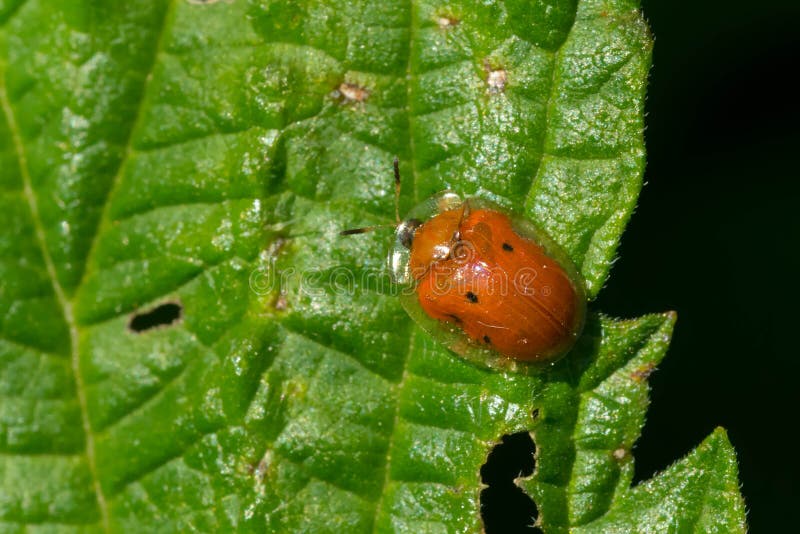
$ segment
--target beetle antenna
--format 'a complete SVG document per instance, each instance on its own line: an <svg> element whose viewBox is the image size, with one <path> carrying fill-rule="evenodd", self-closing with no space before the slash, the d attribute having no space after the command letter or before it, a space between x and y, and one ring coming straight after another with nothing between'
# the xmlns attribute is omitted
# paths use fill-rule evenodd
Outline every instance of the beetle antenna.
<svg viewBox="0 0 800 534"><path fill-rule="evenodd" d="M401 182L399 166L399 160L397 156L395 156L393 162L394 176L395 196L394 200L395 206L395 216L397 225L399 225L401 222L399 214L399 203L401 188Z"/></svg>
<svg viewBox="0 0 800 534"><path fill-rule="evenodd" d="M470 199L468 198L464 200L461 217L459 224L463 223L464 219L469 216L471 212L471 208Z"/></svg>
<svg viewBox="0 0 800 534"><path fill-rule="evenodd" d="M378 229L389 227L397 227L402 223L399 214L399 201L401 189L401 181L399 167L399 160L397 156L395 156L393 161L394 179L394 186L395 192L394 196L395 214L395 218L396 222L391 224L385 224L349 229L344 230L339 232L339 236L343 236L361 234L371 232Z"/></svg>
<svg viewBox="0 0 800 534"><path fill-rule="evenodd" d="M461 212L459 217L458 228L453 235L452 240L453 242L461 240L461 234L460 229L464 221L470 214L471 207L469 203L469 199L466 199L463 203L461 207Z"/></svg>
<svg viewBox="0 0 800 534"><path fill-rule="evenodd" d="M390 227L396 227L396 225L392 223L393 224L386 224L370 226L350 229L340 231L338 235L343 236L354 235L366 233L371 232L378 229Z"/></svg>

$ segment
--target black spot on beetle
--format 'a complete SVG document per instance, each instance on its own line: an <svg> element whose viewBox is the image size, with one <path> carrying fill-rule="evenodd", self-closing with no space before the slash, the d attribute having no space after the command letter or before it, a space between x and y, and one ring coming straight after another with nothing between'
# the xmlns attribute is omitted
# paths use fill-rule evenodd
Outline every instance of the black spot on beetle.
<svg viewBox="0 0 800 534"><path fill-rule="evenodd" d="M152 309L141 313L134 314L131 318L128 325L129 329L135 333L140 333L154 328L172 325L180 320L182 316L182 306L176 302L168 302L159 305Z"/></svg>
<svg viewBox="0 0 800 534"><path fill-rule="evenodd" d="M447 316L457 323L461 323L462 321L462 319L458 316L454 314L447 314Z"/></svg>
<svg viewBox="0 0 800 534"><path fill-rule="evenodd" d="M510 252L514 250L513 246L508 243L505 243L505 241L502 245L503 250L508 251Z"/></svg>
<svg viewBox="0 0 800 534"><path fill-rule="evenodd" d="M484 335L483 337L483 341L487 344L491 344L491 340L489 336L488 335Z"/></svg>
<svg viewBox="0 0 800 534"><path fill-rule="evenodd" d="M477 295L470 291L466 293L466 298L472 303L478 303L478 299Z"/></svg>

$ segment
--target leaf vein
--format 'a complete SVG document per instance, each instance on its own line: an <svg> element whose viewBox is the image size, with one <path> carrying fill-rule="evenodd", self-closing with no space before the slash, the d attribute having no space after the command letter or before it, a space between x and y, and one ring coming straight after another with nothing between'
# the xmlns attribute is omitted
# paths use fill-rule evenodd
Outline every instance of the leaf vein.
<svg viewBox="0 0 800 534"><path fill-rule="evenodd" d="M134 134L144 115L144 108L149 88L153 78L152 74L157 63L159 55L164 48L166 37L166 28L171 17L175 4L175 0L170 0L159 29L159 33L149 66L146 70L147 74L143 79L141 90L134 117L126 137L125 145L126 149L124 154L117 166L116 172L109 187L100 203L103 207L90 242L86 261L83 265L83 271L77 288L82 287L89 271L89 267L96 253L104 225L109 224L109 220L111 200L121 181L128 162L135 151L132 146Z"/></svg>
<svg viewBox="0 0 800 534"><path fill-rule="evenodd" d="M104 493L99 481L95 455L94 440L88 413L87 399L80 368L79 333L73 310L72 302L68 299L60 283L55 266L47 245L45 230L39 213L38 202L32 183L24 144L6 88L5 69L0 71L0 108L4 113L18 162L25 196L35 231L35 237L52 286L53 291L69 330L71 367L80 409L81 422L85 438L85 453L92 480L92 484L104 531L109 532L109 515Z"/></svg>

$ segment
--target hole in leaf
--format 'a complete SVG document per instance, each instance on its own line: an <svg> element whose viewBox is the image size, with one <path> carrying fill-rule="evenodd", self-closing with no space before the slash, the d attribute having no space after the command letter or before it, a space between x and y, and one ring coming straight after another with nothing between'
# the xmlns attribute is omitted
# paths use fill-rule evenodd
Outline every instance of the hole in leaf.
<svg viewBox="0 0 800 534"><path fill-rule="evenodd" d="M155 328L164 326L168 326L180 320L182 313L182 306L176 302L169 302L159 305L152 309L145 312L133 315L129 323L129 328L132 332L139 333Z"/></svg>
<svg viewBox="0 0 800 534"><path fill-rule="evenodd" d="M529 534L542 533L541 529L533 526L538 516L538 510L532 499L513 481L517 478L530 476L533 472L535 464L534 456L535 446L529 432L520 432L510 435L504 435L500 443L493 448L480 472L483 483L489 486L480 493L481 513L486 534L505 534L522 533Z"/></svg>

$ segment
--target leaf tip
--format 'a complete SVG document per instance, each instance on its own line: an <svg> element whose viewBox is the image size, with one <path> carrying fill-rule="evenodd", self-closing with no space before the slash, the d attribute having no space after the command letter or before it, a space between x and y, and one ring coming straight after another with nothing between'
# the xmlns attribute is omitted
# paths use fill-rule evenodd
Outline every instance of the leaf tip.
<svg viewBox="0 0 800 534"><path fill-rule="evenodd" d="M705 448L719 453L728 454L732 454L735 461L735 450L731 442L726 428L718 425L700 445L699 448Z"/></svg>

